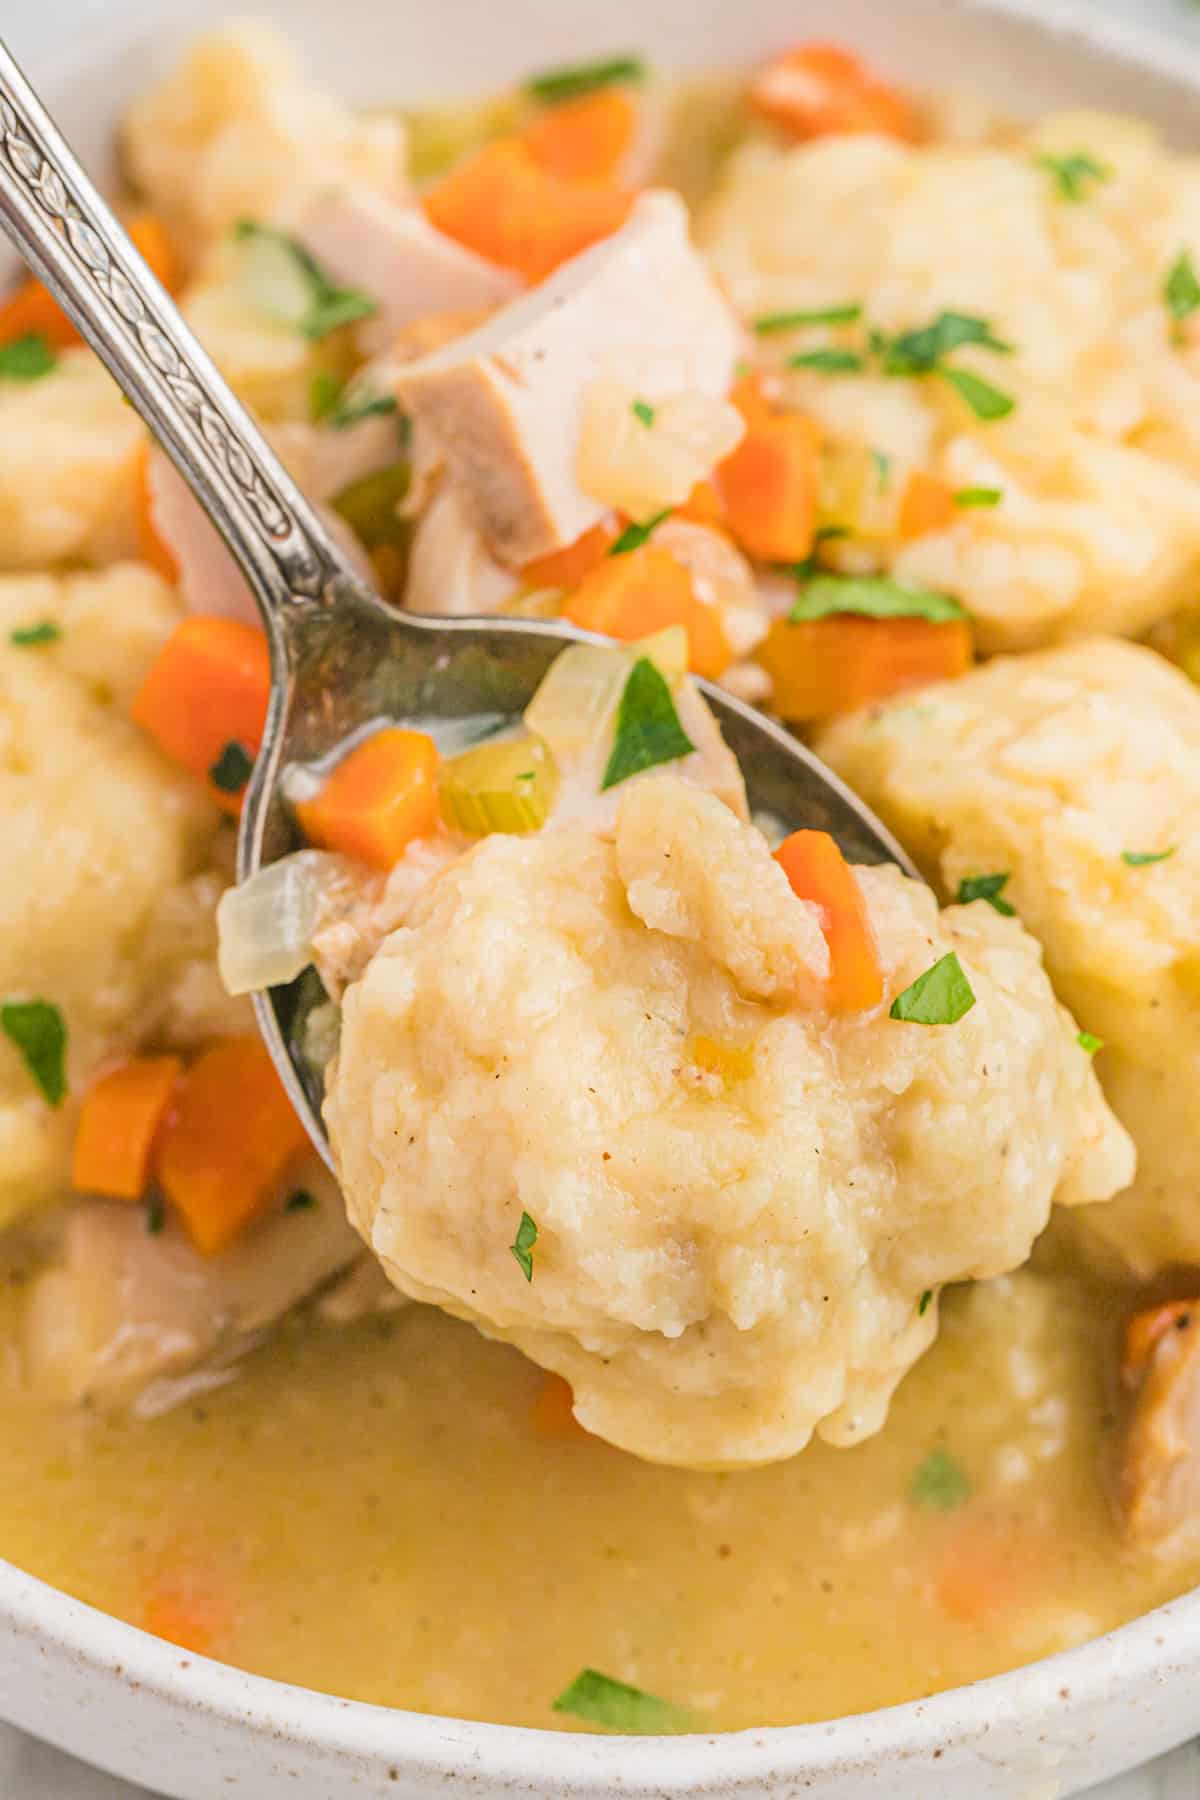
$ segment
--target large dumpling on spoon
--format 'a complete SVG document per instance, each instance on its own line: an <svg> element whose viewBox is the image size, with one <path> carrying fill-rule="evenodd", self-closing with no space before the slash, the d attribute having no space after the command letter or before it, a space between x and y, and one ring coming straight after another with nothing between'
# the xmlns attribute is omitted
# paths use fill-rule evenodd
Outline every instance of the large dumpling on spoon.
<svg viewBox="0 0 1200 1800"><path fill-rule="evenodd" d="M1055 1200L1072 1205L1110 1195L1128 1179L1133 1157L1021 925L981 906L938 911L932 893L891 868L856 870L885 974L883 1002L867 1012L833 1015L826 1005L829 958L817 908L797 898L761 834L710 794L658 773L629 783L609 833L569 824L528 837L489 836L438 875L346 993L340 1053L330 1072L326 1115L351 1218L399 1288L513 1344L572 1384L576 1414L587 1429L649 1460L727 1468L788 1457L818 1435L848 1445L880 1429L894 1387L936 1334L936 1291L947 1281L994 1275L1023 1263ZM952 1024L890 1017L891 1001L953 950L975 1000Z"/></svg>

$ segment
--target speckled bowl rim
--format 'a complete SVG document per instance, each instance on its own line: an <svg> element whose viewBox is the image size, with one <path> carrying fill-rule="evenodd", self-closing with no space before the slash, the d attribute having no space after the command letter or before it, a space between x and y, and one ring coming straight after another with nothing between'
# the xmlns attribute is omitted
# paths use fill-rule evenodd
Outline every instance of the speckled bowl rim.
<svg viewBox="0 0 1200 1800"><path fill-rule="evenodd" d="M34 1656L60 1655L77 1671L154 1697L183 1713L208 1716L247 1736L314 1749L339 1767L443 1785L475 1774L497 1792L545 1792L672 1796L760 1792L849 1773L899 1776L904 1766L985 1753L986 1741L1015 1726L1046 1749L1039 1763L1049 1779L1074 1748L1072 1718L1126 1705L1130 1690L1163 1690L1186 1681L1197 1696L1190 1712L1179 1711L1177 1743L1200 1725L1200 1588L1088 1643L1000 1675L903 1704L820 1723L668 1738L563 1733L444 1717L343 1699L260 1676L187 1652L116 1619L0 1559L0 1624ZM943 0L948 9L1002 16L1026 25L1062 50L1071 44L1195 91L1200 125L1200 53L1135 23L1099 14L1077 0ZM94 28L64 57L64 74L83 68L104 42Z"/></svg>

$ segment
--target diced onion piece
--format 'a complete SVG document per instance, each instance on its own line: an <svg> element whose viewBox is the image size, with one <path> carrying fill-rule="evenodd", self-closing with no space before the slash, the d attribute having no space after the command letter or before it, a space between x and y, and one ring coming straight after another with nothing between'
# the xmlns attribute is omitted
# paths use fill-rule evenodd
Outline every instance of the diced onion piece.
<svg viewBox="0 0 1200 1800"><path fill-rule="evenodd" d="M628 653L622 649L580 644L571 646L555 659L526 710L523 720L530 731L544 740L559 764L579 755L609 734L630 666Z"/></svg>
<svg viewBox="0 0 1200 1800"><path fill-rule="evenodd" d="M231 995L253 992L293 980L312 961L312 939L330 904L355 892L355 871L347 858L325 851L309 849L296 852L259 870L245 882L226 891L217 908L219 942L218 963L222 983Z"/></svg>
<svg viewBox="0 0 1200 1800"><path fill-rule="evenodd" d="M689 654L689 642L686 628L681 625L671 625L631 644L633 661L642 656L653 662L670 686L675 688L688 672Z"/></svg>
<svg viewBox="0 0 1200 1800"><path fill-rule="evenodd" d="M548 745L539 737L529 736L500 742L485 743L444 763L441 778L441 804L443 816L449 826L472 836L536 831L544 824L556 797L559 780L558 768Z"/></svg>
<svg viewBox="0 0 1200 1800"><path fill-rule="evenodd" d="M248 309L276 323L300 330L312 307L312 285L294 252L283 238L268 232L254 231L239 239L236 245L234 288Z"/></svg>
<svg viewBox="0 0 1200 1800"><path fill-rule="evenodd" d="M577 466L578 485L593 499L638 520L686 501L694 486L734 449L746 429L739 412L726 400L697 391L678 392L654 401L623 384L603 377L590 384L584 397L583 422Z"/></svg>

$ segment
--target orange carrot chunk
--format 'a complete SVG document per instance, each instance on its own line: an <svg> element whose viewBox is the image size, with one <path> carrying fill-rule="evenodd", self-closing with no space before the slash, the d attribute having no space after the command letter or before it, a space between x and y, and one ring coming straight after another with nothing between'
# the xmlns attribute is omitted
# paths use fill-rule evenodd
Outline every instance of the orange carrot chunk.
<svg viewBox="0 0 1200 1800"><path fill-rule="evenodd" d="M822 930L829 948L831 968L826 995L831 1012L863 1011L877 1006L883 997L883 976L874 932L861 887L832 836L820 830L800 830L789 835L775 852L775 859L782 867L796 896L818 906Z"/></svg>
<svg viewBox="0 0 1200 1800"><path fill-rule="evenodd" d="M954 523L958 513L951 490L943 481L923 471L915 470L908 476L901 498L898 523L899 536L906 541L945 529Z"/></svg>
<svg viewBox="0 0 1200 1800"><path fill-rule="evenodd" d="M82 1104L74 1142L71 1178L75 1190L134 1202L142 1198L149 1184L157 1139L165 1121L183 1066L179 1056L136 1057L96 1080L87 1091Z"/></svg>
<svg viewBox="0 0 1200 1800"><path fill-rule="evenodd" d="M674 625L682 625L687 633L690 670L711 679L720 675L733 659L717 609L697 597L690 572L667 551L650 544L620 555L608 557L585 578L563 607L563 617L576 625L624 641L633 641Z"/></svg>
<svg viewBox="0 0 1200 1800"><path fill-rule="evenodd" d="M525 565L521 571L522 580L531 589L549 588L566 589L578 586L604 559L617 536L617 529L611 523L603 522L590 528L571 544L556 552L552 552Z"/></svg>
<svg viewBox="0 0 1200 1800"><path fill-rule="evenodd" d="M673 513L673 518L723 530L727 524L726 508L720 493L713 481L701 480L695 484L687 498Z"/></svg>
<svg viewBox="0 0 1200 1800"><path fill-rule="evenodd" d="M569 1383L559 1375L547 1373L533 1403L532 1421L535 1434L549 1438L585 1437L589 1435L576 1418L573 1409L573 1394Z"/></svg>
<svg viewBox="0 0 1200 1800"><path fill-rule="evenodd" d="M637 109L628 94L613 86L555 106L540 114L520 135L539 167L568 181L607 181L615 179L632 146L637 130Z"/></svg>
<svg viewBox="0 0 1200 1800"><path fill-rule="evenodd" d="M523 276L530 283L540 282L562 263L622 226L633 198L629 192L609 183L574 183L540 166L527 145L515 137L499 138L461 163L423 197L426 214L437 229L484 257Z"/></svg>
<svg viewBox="0 0 1200 1800"><path fill-rule="evenodd" d="M75 327L43 284L32 276L22 281L0 303L0 344L6 344L30 334L43 336L56 348L68 348L81 342ZM162 225L152 214L141 214L128 221L126 228L135 246L163 285L172 292L178 280L178 268Z"/></svg>
<svg viewBox="0 0 1200 1800"><path fill-rule="evenodd" d="M253 1035L221 1040L207 1048L186 1071L162 1133L158 1156L158 1177L167 1200L179 1216L196 1249L208 1256L226 1249L270 1204L290 1164L308 1148L308 1139L261 1040Z"/></svg>
<svg viewBox="0 0 1200 1800"><path fill-rule="evenodd" d="M301 828L310 843L356 857L386 871L398 862L411 842L432 835L439 827L438 753L432 738L422 732L396 727L379 730L343 757L316 796L295 807Z"/></svg>
<svg viewBox="0 0 1200 1800"><path fill-rule="evenodd" d="M1200 1299L1192 1298L1165 1302L1143 1309L1129 1318L1125 1326L1121 1367L1122 1379L1127 1387L1135 1389L1139 1386L1152 1356L1161 1341L1173 1330L1186 1331L1200 1315Z"/></svg>
<svg viewBox="0 0 1200 1800"><path fill-rule="evenodd" d="M199 614L185 619L177 626L145 678L132 706L132 717L166 753L207 784L211 797L231 815L240 812L244 783L235 786L239 765L243 772L261 745L270 692L270 657L265 633L243 622Z"/></svg>
<svg viewBox="0 0 1200 1800"><path fill-rule="evenodd" d="M751 110L797 140L842 133L877 133L915 142L920 136L918 122L911 104L850 51L834 44L816 42L800 45L773 59L761 70L748 91Z"/></svg>
<svg viewBox="0 0 1200 1800"><path fill-rule="evenodd" d="M815 421L799 413L772 413L756 384L742 383L731 396L746 422L746 433L735 449L719 466L718 483L728 528L745 552L763 561L788 562L803 560L812 550L816 523L821 429Z"/></svg>
<svg viewBox="0 0 1200 1800"><path fill-rule="evenodd" d="M792 624L776 621L755 655L773 682L771 706L788 721L801 722L823 719L884 699L904 690L965 673L971 662L971 635L966 621L933 622L917 618L877 619L846 614Z"/></svg>
<svg viewBox="0 0 1200 1800"><path fill-rule="evenodd" d="M207 1654L232 1628L232 1611L226 1600L199 1574L186 1569L170 1576L164 1576L154 1583L145 1600L140 1622L142 1629L196 1654Z"/></svg>

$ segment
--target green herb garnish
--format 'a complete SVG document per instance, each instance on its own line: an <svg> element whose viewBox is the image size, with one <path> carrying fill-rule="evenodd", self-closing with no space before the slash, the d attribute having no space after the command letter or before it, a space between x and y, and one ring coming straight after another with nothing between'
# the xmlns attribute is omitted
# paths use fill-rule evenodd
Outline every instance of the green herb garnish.
<svg viewBox="0 0 1200 1800"><path fill-rule="evenodd" d="M950 951L921 975L893 1001L888 1013L892 1019L929 1025L942 1025L957 1022L976 1004L976 998L956 953Z"/></svg>
<svg viewBox="0 0 1200 1800"><path fill-rule="evenodd" d="M937 371L943 380L949 383L980 419L989 422L1008 416L1014 409L1016 403L1013 397L965 369L947 366Z"/></svg>
<svg viewBox="0 0 1200 1800"><path fill-rule="evenodd" d="M760 335L769 335L789 331L807 326L849 324L856 322L861 318L862 308L860 304L851 303L823 308L784 311L763 315L753 321L753 330Z"/></svg>
<svg viewBox="0 0 1200 1800"><path fill-rule="evenodd" d="M297 1189L290 1194L285 1203L284 1212L292 1213L314 1209L317 1205L317 1198L309 1189Z"/></svg>
<svg viewBox="0 0 1200 1800"><path fill-rule="evenodd" d="M1080 150L1059 156L1047 153L1035 157L1036 166L1045 170L1054 178L1059 198L1069 203L1078 204L1088 198L1090 186L1111 180L1112 170L1099 162L1088 152Z"/></svg>
<svg viewBox="0 0 1200 1800"><path fill-rule="evenodd" d="M527 1282L532 1282L533 1274L533 1250L538 1238L538 1226L528 1212L522 1211L514 1242L510 1247L511 1251L521 1268Z"/></svg>
<svg viewBox="0 0 1200 1800"><path fill-rule="evenodd" d="M971 1485L965 1472L956 1460L946 1451L940 1448L932 1451L919 1466L913 1478L909 1492L913 1503L930 1510L945 1511L953 1510L968 1500L971 1493Z"/></svg>
<svg viewBox="0 0 1200 1800"><path fill-rule="evenodd" d="M345 384L342 378L325 369L319 369L313 375L309 384L308 407L310 422L315 424L324 422L335 412L344 391Z"/></svg>
<svg viewBox="0 0 1200 1800"><path fill-rule="evenodd" d="M148 1197L145 1204L144 1215L145 1230L150 1236L159 1234L165 1229L166 1215L165 1201L161 1193L154 1191Z"/></svg>
<svg viewBox="0 0 1200 1800"><path fill-rule="evenodd" d="M211 783L223 793L238 794L243 791L253 770L253 759L241 743L231 739L223 748L208 772Z"/></svg>
<svg viewBox="0 0 1200 1800"><path fill-rule="evenodd" d="M981 420L999 419L1012 411L1016 401L973 373L946 363L945 358L958 348L973 345L1000 354L1011 354L1013 346L995 336L986 320L953 312L943 312L929 325L889 338L877 332L872 334L872 346L880 358L883 375L905 377L935 375L950 383Z"/></svg>
<svg viewBox="0 0 1200 1800"><path fill-rule="evenodd" d="M601 784L601 790L606 791L645 770L687 756L695 747L682 728L667 681L650 658L642 657L635 662L624 688L618 708L614 745Z"/></svg>
<svg viewBox="0 0 1200 1800"><path fill-rule="evenodd" d="M1011 878L1011 871L966 877L959 881L954 903L963 905L982 900L989 904L999 913L1005 916L1015 916L1015 908L1000 896Z"/></svg>
<svg viewBox="0 0 1200 1800"><path fill-rule="evenodd" d="M564 67L546 71L529 78L525 84L525 92L535 100L549 104L583 96L608 86L619 84L639 84L646 79L646 64L636 56L620 56L590 63Z"/></svg>
<svg viewBox="0 0 1200 1800"><path fill-rule="evenodd" d="M45 336L37 333L29 333L0 346L0 378L25 382L30 382L42 378L53 370L58 360L56 353Z"/></svg>
<svg viewBox="0 0 1200 1800"><path fill-rule="evenodd" d="M1163 851L1151 852L1121 851L1121 861L1130 867L1140 867L1152 865L1166 860L1174 856L1179 846L1171 846Z"/></svg>
<svg viewBox="0 0 1200 1800"><path fill-rule="evenodd" d="M918 1306L918 1316L923 1316L932 1302L933 1298L933 1290L927 1289L922 1292L919 1299Z"/></svg>
<svg viewBox="0 0 1200 1800"><path fill-rule="evenodd" d="M860 372L865 365L861 355L851 350L834 348L821 348L791 356L786 363L789 369L807 369L822 373L847 373Z"/></svg>
<svg viewBox="0 0 1200 1800"><path fill-rule="evenodd" d="M632 409L633 414L647 430L654 425L656 414L655 408L647 402L639 399L633 402Z"/></svg>
<svg viewBox="0 0 1200 1800"><path fill-rule="evenodd" d="M627 1734L674 1734L698 1729L695 1718L683 1709L591 1669L584 1669L553 1702L554 1711L612 1728Z"/></svg>
<svg viewBox="0 0 1200 1800"><path fill-rule="evenodd" d="M335 430L345 430L372 416L388 416L398 412L398 402L394 396L373 394L361 387L357 391L347 394L343 393L329 415L329 422Z"/></svg>
<svg viewBox="0 0 1200 1800"><path fill-rule="evenodd" d="M887 576L854 576L823 572L808 579L788 615L788 623L797 623L838 614L856 614L876 618L916 617L935 622L944 622L967 617L961 604L950 596L899 582Z"/></svg>
<svg viewBox="0 0 1200 1800"><path fill-rule="evenodd" d="M1189 251L1183 250L1166 276L1163 289L1163 298L1170 314L1177 323L1184 320L1200 307L1200 281L1196 274Z"/></svg>
<svg viewBox="0 0 1200 1800"><path fill-rule="evenodd" d="M378 310L378 302L360 290L342 287L332 280L313 256L297 240L250 219L241 219L234 226L234 236L239 242L254 239L273 244L288 254L303 277L308 291L308 306L297 324L303 335L311 341L319 341L341 327L374 316Z"/></svg>
<svg viewBox="0 0 1200 1800"><path fill-rule="evenodd" d="M21 1055L31 1076L50 1105L58 1108L66 1094L65 1057L68 1036L65 1021L58 1007L47 1001L37 999L29 1001L11 1001L0 1005L0 1027Z"/></svg>
<svg viewBox="0 0 1200 1800"><path fill-rule="evenodd" d="M60 627L52 621L44 620L29 626L14 628L9 634L9 642L16 647L33 647L45 645L58 641L62 635Z"/></svg>
<svg viewBox="0 0 1200 1800"><path fill-rule="evenodd" d="M1090 1056L1094 1056L1104 1045L1104 1040L1092 1032L1082 1029L1077 1036L1077 1044Z"/></svg>
<svg viewBox="0 0 1200 1800"><path fill-rule="evenodd" d="M890 482L893 459L885 453L876 449L871 449L870 455L876 471L877 481L877 492L880 496L887 492Z"/></svg>
<svg viewBox="0 0 1200 1800"><path fill-rule="evenodd" d="M952 498L955 505L961 508L990 508L999 505L1003 498L1003 490L995 488L981 487L967 487L954 491Z"/></svg>
<svg viewBox="0 0 1200 1800"><path fill-rule="evenodd" d="M607 555L613 556L627 553L639 548L646 543L657 528L669 515L671 510L667 508L641 523L630 523L619 535L609 548Z"/></svg>

